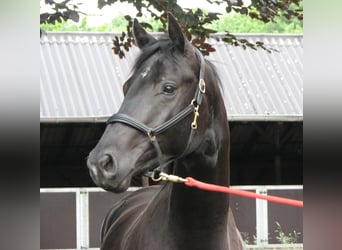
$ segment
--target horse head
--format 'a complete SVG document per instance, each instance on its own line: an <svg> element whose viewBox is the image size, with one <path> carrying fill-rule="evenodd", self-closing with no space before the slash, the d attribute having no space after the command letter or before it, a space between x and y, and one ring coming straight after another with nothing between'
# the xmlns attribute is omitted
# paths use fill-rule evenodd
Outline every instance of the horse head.
<svg viewBox="0 0 342 250"><path fill-rule="evenodd" d="M210 112L211 107L207 107L209 102L215 105L215 97L210 92L205 94L205 83L207 78L213 78L213 71L205 62L200 52L186 39L181 30L180 26L171 14L168 14L168 36L157 39L146 32L136 19L134 20L133 31L136 45L142 50L136 61L131 75L123 87L124 99L118 112L109 118L105 131L95 148L90 152L87 162L91 177L96 184L109 191L118 192L124 191L129 187L132 176L155 168L161 165L185 155L196 149L200 143L200 135L204 134L212 118ZM201 109L199 117L197 111Z"/></svg>

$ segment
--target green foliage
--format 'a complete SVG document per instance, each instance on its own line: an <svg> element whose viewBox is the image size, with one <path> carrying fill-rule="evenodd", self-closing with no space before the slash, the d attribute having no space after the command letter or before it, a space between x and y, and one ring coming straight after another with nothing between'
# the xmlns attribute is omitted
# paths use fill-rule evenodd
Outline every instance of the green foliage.
<svg viewBox="0 0 342 250"><path fill-rule="evenodd" d="M235 14L225 14L218 17L220 18L205 26L209 29L215 30L218 32L243 33L303 33L303 22L296 19L290 21L283 17L276 17L274 22L269 22L265 24L264 22L250 18L246 16ZM88 25L87 21L87 17L83 17L78 25L76 22L67 21L56 22L53 24L43 23L41 26L42 29L48 31L71 31L116 32L124 32L128 23L123 14L120 14L109 23L106 23L97 27ZM161 22L152 18L148 19L146 18L139 21L143 23L148 23L151 27L146 29L149 31L156 32L161 30L163 26Z"/></svg>
<svg viewBox="0 0 342 250"><path fill-rule="evenodd" d="M303 22L297 19L294 19L290 21L283 17L275 17L274 22L265 23L259 20L252 19L247 16L235 14L225 14L220 17L220 19L212 22L212 23L207 25L208 28L216 30L220 32L241 33L303 33Z"/></svg>
<svg viewBox="0 0 342 250"><path fill-rule="evenodd" d="M59 22L69 20L73 20L74 22L78 22L79 20L79 13L78 6L77 4L73 4L71 0L65 0L61 2L60 1L50 0L45 0L45 4L50 6L54 11L53 13L49 12L41 13L40 16L40 24L46 23L50 23L52 24L56 22Z"/></svg>
<svg viewBox="0 0 342 250"><path fill-rule="evenodd" d="M280 244L284 244L288 245L298 243L298 239L301 234L300 232L296 232L295 230L291 233L286 234L283 230L279 222L277 220L276 223L276 230L275 228L276 238L277 240ZM250 235L246 232L240 232L244 242L247 245L256 245L257 243L257 239L255 235L253 235L253 239L251 239Z"/></svg>
<svg viewBox="0 0 342 250"><path fill-rule="evenodd" d="M253 239L252 240L247 232L240 232L243 240L246 245L256 245L257 243L257 239L255 235L253 235Z"/></svg>
<svg viewBox="0 0 342 250"><path fill-rule="evenodd" d="M80 23L79 24L69 21L65 21L57 22L57 20L54 24L46 23L41 24L41 28L46 31L55 31L59 32L68 31L73 31L94 32L121 32L125 31L127 25L127 21L122 14L114 19L109 23L106 23L102 25L95 27L97 26L90 26L87 21L87 17L86 16L82 18Z"/></svg>
<svg viewBox="0 0 342 250"><path fill-rule="evenodd" d="M284 233L279 222L275 221L276 225L277 226L275 231L277 235L276 238L279 242L279 243L284 244L294 244L298 242L298 239L301 234L300 232L296 232L295 230L291 233L285 234L287 233Z"/></svg>
<svg viewBox="0 0 342 250"><path fill-rule="evenodd" d="M108 5L112 5L118 2L125 2L133 5L137 11L136 16L124 15L122 21L118 23L105 24L99 27L87 27L86 19L82 19L81 24L77 26L71 25L65 21L72 20L79 23L80 13L77 4L73 4L73 0L64 0L61 2L57 0L45 0L45 4L50 5L54 12L44 12L40 14L41 36L46 23L55 24L59 22L58 30L63 31L67 30L71 31L75 30L82 31L110 31L119 32L121 36L115 36L115 41L120 40L114 43L113 52L121 58L125 56L125 52L133 45L134 39L132 31L133 18L139 18L142 26L150 31L166 31L169 11L175 17L180 24L186 38L206 56L215 51L211 44L205 42L211 33L223 32L222 41L226 42L234 46L240 46L245 49L250 48L255 50L261 48L269 52L273 52L273 48L268 48L260 41L252 43L245 39L240 39L231 33L248 32L296 33L302 33L303 7L303 0L251 0L251 2L231 0L206 0L212 4L221 5L225 7L225 14L222 19L220 13L205 11L199 8L183 8L179 5L177 0L152 0L148 1L134 0L98 0L98 8L100 9ZM147 23L142 20L143 12L147 14L150 18ZM228 21L223 21L227 15ZM122 24L126 21L126 27Z"/></svg>
<svg viewBox="0 0 342 250"><path fill-rule="evenodd" d="M248 16L233 14L226 14L222 15L220 19L212 23L207 25L209 29L210 28L216 30L220 32L241 33L303 33L303 22L297 19L289 21L284 17L275 17L274 22L265 23L259 20L249 18Z"/></svg>

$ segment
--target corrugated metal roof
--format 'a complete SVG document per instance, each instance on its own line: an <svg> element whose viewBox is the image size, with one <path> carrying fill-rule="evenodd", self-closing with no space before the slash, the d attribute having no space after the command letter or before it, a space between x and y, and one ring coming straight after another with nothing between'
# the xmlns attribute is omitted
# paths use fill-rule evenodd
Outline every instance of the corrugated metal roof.
<svg viewBox="0 0 342 250"><path fill-rule="evenodd" d="M112 53L112 43L113 33L48 33L41 38L40 55L41 64L40 85L40 116L41 122L74 122L105 121L109 116L117 111L123 99L122 85L128 77L135 58L138 56L139 51L135 46L130 53L126 53L126 59L120 59ZM284 121L295 121L303 119L303 35L283 35L265 34L261 35L239 34L238 38L245 38L252 41L263 41L266 45L278 50L279 52L269 53L260 49L256 51L239 47L234 47L214 39L211 42L217 51L207 58L214 63L222 80L225 103L230 120L251 121L261 120Z"/></svg>

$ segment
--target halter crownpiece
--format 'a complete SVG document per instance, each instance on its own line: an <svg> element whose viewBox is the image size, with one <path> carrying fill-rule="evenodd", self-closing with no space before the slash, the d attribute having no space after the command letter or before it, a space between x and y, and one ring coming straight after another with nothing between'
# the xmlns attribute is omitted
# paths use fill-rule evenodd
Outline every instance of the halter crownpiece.
<svg viewBox="0 0 342 250"><path fill-rule="evenodd" d="M191 144L194 134L194 132L197 128L197 119L199 116L199 108L202 102L203 95L205 94L206 88L204 79L205 67L205 61L203 55L198 49L194 49L199 60L200 66L199 78L199 82L196 90L195 95L190 104L174 116L160 125L153 128L150 127L130 116L126 114L120 113L116 113L107 120L107 124L118 123L125 124L141 132L147 136L153 145L156 150L158 158L159 163L158 167L154 169L153 174L146 174L156 180L158 179L159 174L164 167L170 163L184 156ZM182 154L176 158L167 162L163 162L163 155L156 136L164 132L178 123L190 115L192 113L194 114L194 118L191 124L191 130L186 147Z"/></svg>

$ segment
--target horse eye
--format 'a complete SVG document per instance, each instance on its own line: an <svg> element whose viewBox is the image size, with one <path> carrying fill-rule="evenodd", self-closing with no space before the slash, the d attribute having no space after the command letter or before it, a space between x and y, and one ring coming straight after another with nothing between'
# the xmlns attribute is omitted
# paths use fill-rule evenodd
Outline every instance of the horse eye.
<svg viewBox="0 0 342 250"><path fill-rule="evenodd" d="M170 83L166 83L166 85L165 83L162 90L164 94L173 94L176 89L176 86L174 84Z"/></svg>

